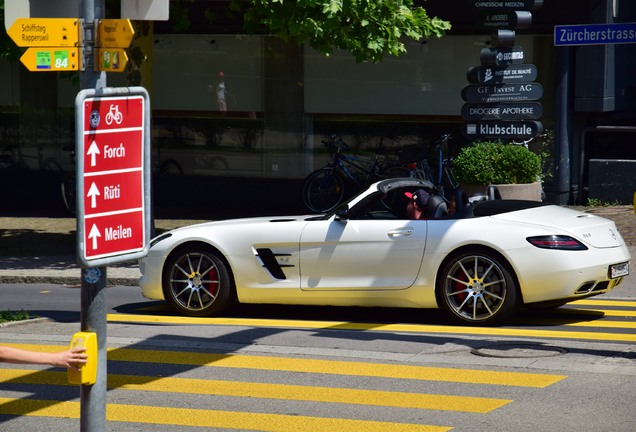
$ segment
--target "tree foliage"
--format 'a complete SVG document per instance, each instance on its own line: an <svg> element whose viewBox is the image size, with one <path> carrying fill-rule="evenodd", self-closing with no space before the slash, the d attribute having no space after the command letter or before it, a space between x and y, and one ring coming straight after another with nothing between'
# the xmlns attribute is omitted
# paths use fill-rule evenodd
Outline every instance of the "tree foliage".
<svg viewBox="0 0 636 432"><path fill-rule="evenodd" d="M415 40L432 36L442 37L451 24L436 17L430 18L422 7L415 6L413 0L250 0L245 12L245 30L251 33L264 29L286 41L295 39L298 44L308 43L312 48L328 55L335 49L349 50L355 57L357 62L367 61L380 62L386 53L398 56L405 53L406 49L400 38L406 36ZM229 10L238 11L243 5L242 0L232 0Z"/></svg>
<svg viewBox="0 0 636 432"><path fill-rule="evenodd" d="M398 57L407 51L400 39L404 36L417 40L433 36L440 37L451 27L449 22L433 17L429 17L425 9L414 5L414 0L230 0L224 15L233 17L235 12L244 12L244 29L249 33L270 33L286 41L294 40L299 44L307 43L313 48L327 55L331 54L335 49L348 50L355 56L357 62L371 61L380 62L387 53ZM175 25L175 31L184 31L190 26L186 8L179 7L181 3L193 3L200 0L172 0L170 4L170 16ZM21 52L4 32L0 32L0 55L16 60ZM205 15L212 23L217 15L208 11ZM4 0L0 0L0 19L4 14Z"/></svg>
<svg viewBox="0 0 636 432"><path fill-rule="evenodd" d="M20 49L12 40L5 31L0 31L0 58L5 58L11 61L18 61L22 54L24 50ZM4 28L4 0L0 0L0 25Z"/></svg>

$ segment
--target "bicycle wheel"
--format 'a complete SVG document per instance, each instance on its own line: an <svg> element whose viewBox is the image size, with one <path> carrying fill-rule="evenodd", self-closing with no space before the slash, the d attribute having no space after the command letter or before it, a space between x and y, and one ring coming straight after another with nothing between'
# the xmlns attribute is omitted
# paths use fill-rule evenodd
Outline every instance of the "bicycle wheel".
<svg viewBox="0 0 636 432"><path fill-rule="evenodd" d="M344 196L344 180L341 174L335 171L331 168L324 168L311 173L306 179L303 188L303 200L306 206L312 211L320 213L329 211L337 206L342 200Z"/></svg>
<svg viewBox="0 0 636 432"><path fill-rule="evenodd" d="M387 178L393 178L410 177L410 171L407 167L395 165L387 168L382 172L382 175Z"/></svg>
<svg viewBox="0 0 636 432"><path fill-rule="evenodd" d="M436 183L430 168L428 164L424 164L420 167L418 167L412 171L411 176L414 178L428 181L435 185Z"/></svg>
<svg viewBox="0 0 636 432"><path fill-rule="evenodd" d="M444 168L444 179L453 190L457 189L459 187L459 183L456 179L453 172L451 167L447 165Z"/></svg>
<svg viewBox="0 0 636 432"><path fill-rule="evenodd" d="M211 169L217 169L215 170L225 169L229 169L229 165L227 161L223 157L219 156L212 156L209 161L208 164Z"/></svg>
<svg viewBox="0 0 636 432"><path fill-rule="evenodd" d="M183 175L183 170L181 166L176 161L172 159L167 159L169 160L162 161L160 167L160 173L166 175Z"/></svg>
<svg viewBox="0 0 636 432"><path fill-rule="evenodd" d="M61 183L61 190L63 202L66 208L72 215L76 215L76 177L75 173L67 173L64 177Z"/></svg>

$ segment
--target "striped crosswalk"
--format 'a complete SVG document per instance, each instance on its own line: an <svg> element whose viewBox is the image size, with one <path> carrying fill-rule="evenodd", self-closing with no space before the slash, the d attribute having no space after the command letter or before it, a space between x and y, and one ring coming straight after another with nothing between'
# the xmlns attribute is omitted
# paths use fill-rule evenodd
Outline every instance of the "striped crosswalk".
<svg viewBox="0 0 636 432"><path fill-rule="evenodd" d="M111 322L125 322L208 325L265 327L289 327L307 329L328 329L439 334L450 334L552 338L601 341L636 342L636 322L629 319L636 316L636 301L579 300L545 314L540 317L526 317L514 320L515 327L474 327L439 325L349 322L341 321L329 321L231 318L208 318L146 314L111 314L106 317ZM578 331L583 326L589 331ZM525 326L520 329L519 324Z"/></svg>
<svg viewBox="0 0 636 432"><path fill-rule="evenodd" d="M457 427L457 415L464 419L473 417L476 424L529 398L538 398L572 379L557 373L526 373L510 369L495 371L485 367L434 367L394 360L336 359L305 354L269 355L262 352L252 354L207 352L202 348L190 351L186 348L154 349L131 345L108 349L108 362L106 421L120 424L130 423L135 430L151 430L153 425L230 430L247 430L281 432L314 431L447 431ZM181 324L339 329L381 332L400 332L500 336L559 338L574 340L628 342L636 341L632 319L636 302L586 300L546 313L524 315L512 326L496 328L477 328L408 324L368 324L351 322L222 318L197 319L152 315L111 315L108 321L168 322ZM79 389L75 394L65 372L54 369L36 369L15 365L0 369L0 416L11 419L80 419ZM62 350L62 345L7 344L29 350L50 352Z"/></svg>
<svg viewBox="0 0 636 432"><path fill-rule="evenodd" d="M331 404L360 405L382 407L487 414L513 401L508 399L476 397L463 395L430 394L332 386L314 386L227 380L109 374L107 387L118 391L159 393L170 396L169 400L182 400L180 395L204 395L251 399L304 401ZM117 348L108 350L109 362L143 363L150 374L158 364L185 365L190 367L214 369L236 369L244 373L263 370L324 376L349 376L378 378L391 380L436 381L527 388L544 388L566 378L562 375L557 375L415 366L409 365L262 356L226 355L190 352L159 351ZM164 424L213 428L244 429L268 431L319 431L342 430L389 431L449 431L453 426L374 421L356 418L336 418L266 413L229 411L221 409L207 410L176 407L145 406L107 403L107 421ZM78 401L56 401L36 399L14 399L0 396L0 414L60 418L79 418ZM0 383L19 385L27 390L29 386L69 386L66 373L48 370L0 369ZM63 347L47 345L11 345L19 348L44 351L58 351ZM204 372L203 376L215 376L214 371Z"/></svg>

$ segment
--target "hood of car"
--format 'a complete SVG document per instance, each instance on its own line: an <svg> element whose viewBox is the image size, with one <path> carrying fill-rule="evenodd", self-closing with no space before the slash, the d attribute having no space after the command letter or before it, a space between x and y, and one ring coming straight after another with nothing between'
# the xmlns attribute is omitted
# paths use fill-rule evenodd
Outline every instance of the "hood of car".
<svg viewBox="0 0 636 432"><path fill-rule="evenodd" d="M236 225L257 224L280 223L301 221L316 217L316 215L304 215L300 216L282 216L260 217L233 219L228 219L216 221L206 222L198 224L186 226L172 230L172 232L178 232L186 230L197 229L209 227L221 227L227 225L238 226Z"/></svg>
<svg viewBox="0 0 636 432"><path fill-rule="evenodd" d="M568 233L584 243L597 248L605 248L618 247L624 245L624 240L618 231L614 222L596 215L558 206L546 206L537 208L496 215L493 219L533 224L555 229L555 234Z"/></svg>

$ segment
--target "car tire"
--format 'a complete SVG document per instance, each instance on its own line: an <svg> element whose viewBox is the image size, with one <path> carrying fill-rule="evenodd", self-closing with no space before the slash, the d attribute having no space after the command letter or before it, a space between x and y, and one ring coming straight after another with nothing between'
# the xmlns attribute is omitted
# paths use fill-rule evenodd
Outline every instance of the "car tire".
<svg viewBox="0 0 636 432"><path fill-rule="evenodd" d="M452 255L443 265L439 274L437 286L438 301L454 320L462 324L473 325L492 325L500 323L509 317L517 308L518 290L516 280L508 263L499 255L486 249L476 248L471 248Z"/></svg>
<svg viewBox="0 0 636 432"><path fill-rule="evenodd" d="M188 316L211 316L218 315L232 304L235 298L235 290L233 280L228 270L227 265L213 248L203 245L192 245L179 248L172 253L166 262L163 274L163 289L165 298L181 313Z"/></svg>

